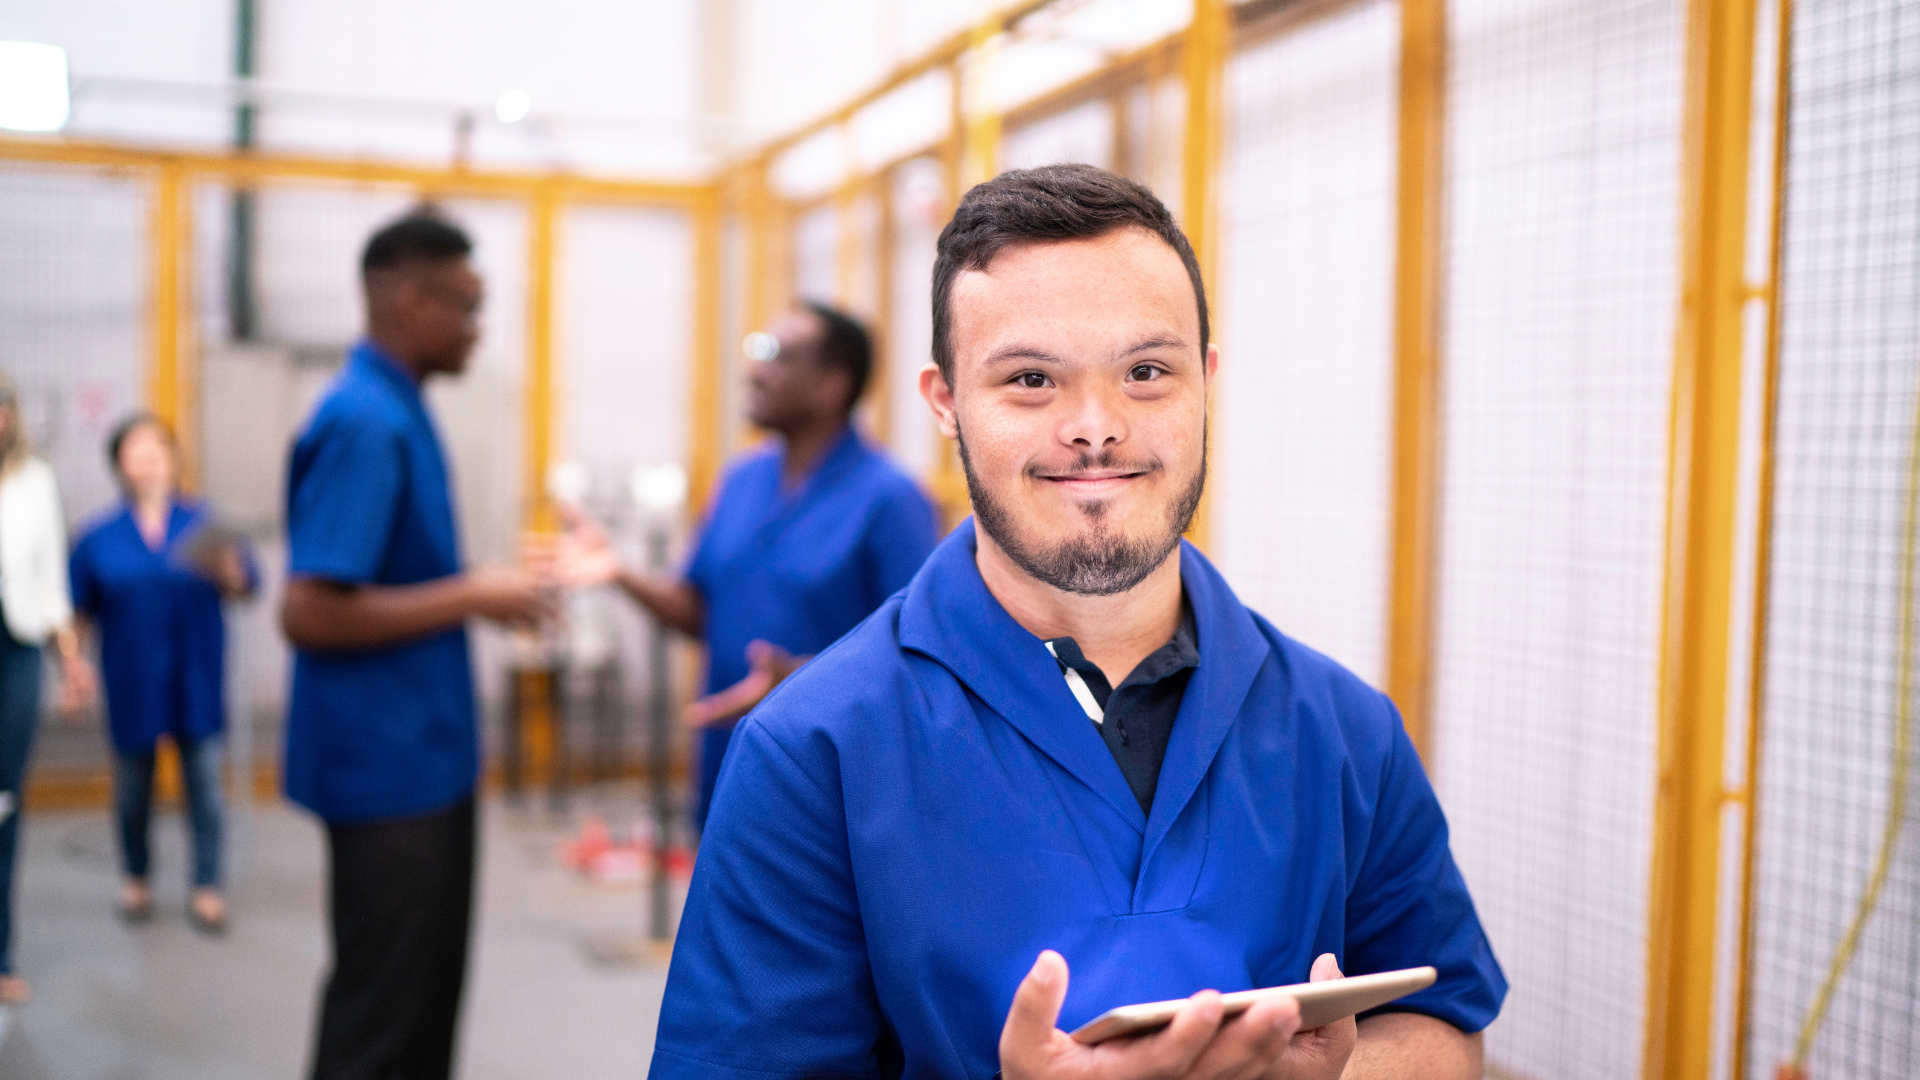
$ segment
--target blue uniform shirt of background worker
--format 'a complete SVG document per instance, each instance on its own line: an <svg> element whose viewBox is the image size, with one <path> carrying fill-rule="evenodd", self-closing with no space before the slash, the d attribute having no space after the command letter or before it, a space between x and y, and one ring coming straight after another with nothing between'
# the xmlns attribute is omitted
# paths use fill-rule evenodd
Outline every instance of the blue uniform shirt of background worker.
<svg viewBox="0 0 1920 1080"><path fill-rule="evenodd" d="M466 627L461 623L388 648L342 651L296 649L285 747L285 783L288 798L332 823L391 818L443 809L472 794L479 774L477 716ZM369 340L357 344L293 447L288 479L289 573L343 584L412 585L460 572L461 556L443 449L416 382Z"/></svg>
<svg viewBox="0 0 1920 1080"><path fill-rule="evenodd" d="M121 755L151 752L161 735L194 742L220 734L224 726L224 628L220 591L184 550L213 519L206 503L177 499L170 509L164 541L156 550L142 537L130 506L121 505L102 515L83 534L68 560L74 606L95 621L100 637L102 678L113 747Z"/></svg>
<svg viewBox="0 0 1920 1080"><path fill-rule="evenodd" d="M906 592L783 684L737 728L677 939L650 1075L657 1077L784 1076L990 1076L1013 991L1041 948L1059 950L1073 971L1060 1025L1066 1031L1117 1005L1304 981L1314 956L1329 951L1353 974L1433 964L1439 982L1396 1005L1477 1032L1496 1016L1506 985L1448 849L1446 823L1395 710L1383 695L1246 609L1206 559L1188 545L1180 561L1199 651L1149 812L1144 812L1043 642L1013 620L983 585L970 522L942 544Z"/></svg>
<svg viewBox="0 0 1920 1080"><path fill-rule="evenodd" d="M905 587L935 545L934 511L915 483L848 426L796 490L783 490L784 446L749 454L725 478L686 572L686 578L703 595L707 616L705 635L709 652L706 692L716 694L748 677L748 644L762 639L798 656L818 653L870 615L886 598ZM732 730L729 725L702 730L700 815L703 820Z"/></svg>

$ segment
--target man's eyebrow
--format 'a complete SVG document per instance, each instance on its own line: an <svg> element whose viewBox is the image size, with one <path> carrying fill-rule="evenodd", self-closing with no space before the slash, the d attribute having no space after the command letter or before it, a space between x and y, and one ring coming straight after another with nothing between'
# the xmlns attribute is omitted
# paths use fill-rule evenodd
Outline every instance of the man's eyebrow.
<svg viewBox="0 0 1920 1080"><path fill-rule="evenodd" d="M993 351L986 357L984 362L990 364L1018 361L1057 364L1064 362L1061 357L1040 347L1016 343L1004 346ZM1157 336L1141 340L1122 350L1118 355L1124 357L1157 349L1184 349L1187 343L1175 336Z"/></svg>
<svg viewBox="0 0 1920 1080"><path fill-rule="evenodd" d="M984 362L990 364L1023 361L1051 364L1063 363L1062 358L1039 347L1015 343L1001 347L989 353Z"/></svg>
<svg viewBox="0 0 1920 1080"><path fill-rule="evenodd" d="M1129 356L1137 353L1159 349L1186 349L1186 341L1174 336L1161 336L1146 339L1136 343L1122 352L1120 356Z"/></svg>

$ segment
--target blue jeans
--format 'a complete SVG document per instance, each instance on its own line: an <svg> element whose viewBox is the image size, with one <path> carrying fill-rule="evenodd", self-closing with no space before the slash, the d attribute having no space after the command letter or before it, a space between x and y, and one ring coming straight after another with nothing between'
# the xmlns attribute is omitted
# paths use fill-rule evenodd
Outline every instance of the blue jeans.
<svg viewBox="0 0 1920 1080"><path fill-rule="evenodd" d="M194 856L193 885L197 888L211 888L219 886L222 821L221 776L221 747L218 735L203 738L178 740L186 793ZM115 755L115 797L123 870L129 878L146 879L150 867L149 829L156 750L150 749L141 753Z"/></svg>
<svg viewBox="0 0 1920 1080"><path fill-rule="evenodd" d="M20 825L22 783L38 721L42 676L41 648L18 643L4 629L0 629L0 806L4 806L4 817L0 819L0 974L12 974L11 951L12 880Z"/></svg>

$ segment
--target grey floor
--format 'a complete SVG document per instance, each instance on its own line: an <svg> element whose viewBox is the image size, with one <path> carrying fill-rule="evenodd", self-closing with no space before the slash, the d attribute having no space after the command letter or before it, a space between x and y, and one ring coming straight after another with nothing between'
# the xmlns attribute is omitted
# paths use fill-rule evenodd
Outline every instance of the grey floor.
<svg viewBox="0 0 1920 1080"><path fill-rule="evenodd" d="M301 812L277 803L237 815L232 824L232 928L224 938L208 940L185 923L184 840L178 815L162 816L156 831L158 916L143 928L124 927L110 912L118 875L105 812L29 815L16 879L15 966L33 985L32 1003L0 1013L0 1080L263 1080L301 1077L326 946L322 923L324 850L319 827ZM645 1074L666 970L659 954L617 948L645 939L643 886L593 884L560 865L555 848L574 822L490 803L485 806L477 927L462 1030L460 1075L468 1080L636 1078ZM598 806L617 822L631 819L638 801L603 791Z"/></svg>

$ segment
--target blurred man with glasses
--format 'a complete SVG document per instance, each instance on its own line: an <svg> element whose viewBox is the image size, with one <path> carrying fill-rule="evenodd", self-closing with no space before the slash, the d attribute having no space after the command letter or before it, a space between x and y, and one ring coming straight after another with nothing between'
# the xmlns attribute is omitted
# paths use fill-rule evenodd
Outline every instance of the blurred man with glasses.
<svg viewBox="0 0 1920 1080"><path fill-rule="evenodd" d="M594 523L574 516L563 552L562 575L574 585L614 582L667 626L705 640L709 654L706 696L689 707L688 720L701 728L696 825L704 825L734 723L798 666L857 625L911 579L937 541L933 508L916 484L855 431L850 418L871 374L872 346L866 330L851 316L821 304L804 302L746 340L749 420L778 439L743 456L723 478L683 578L652 576L623 567Z"/></svg>

